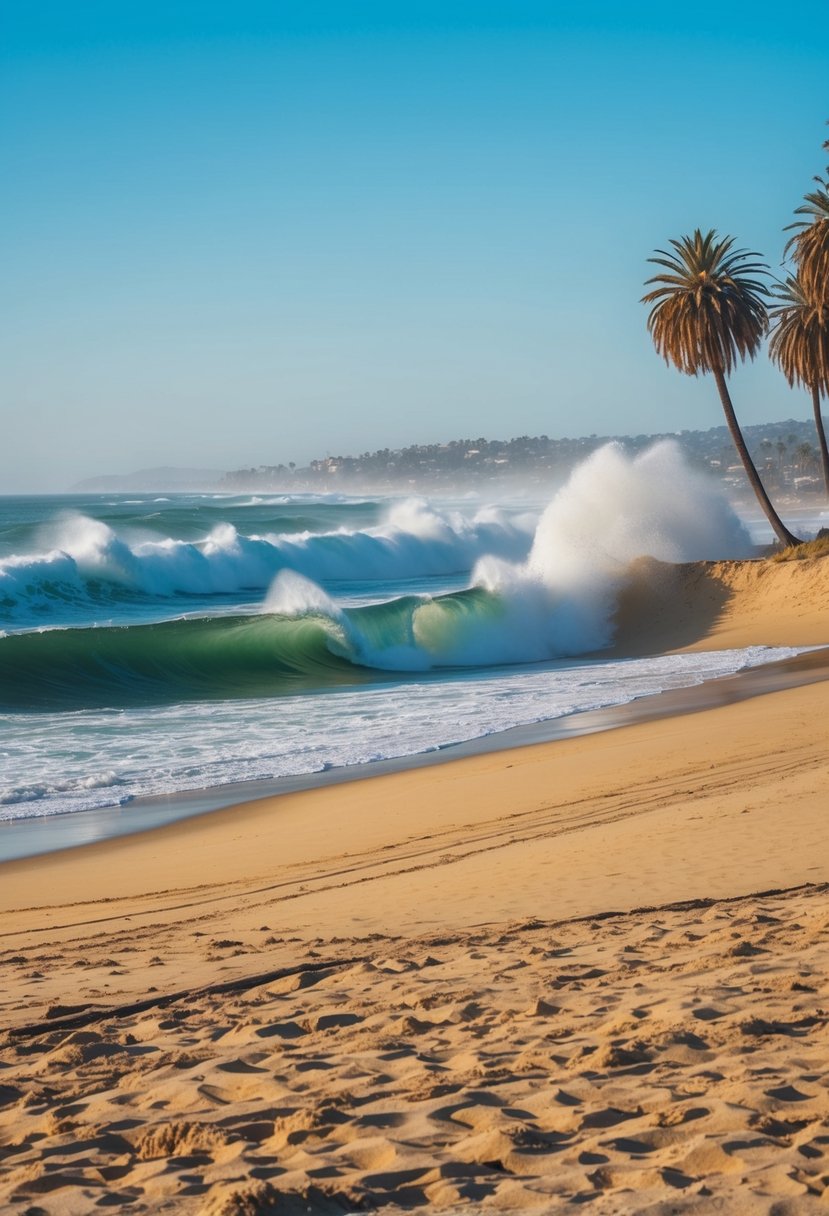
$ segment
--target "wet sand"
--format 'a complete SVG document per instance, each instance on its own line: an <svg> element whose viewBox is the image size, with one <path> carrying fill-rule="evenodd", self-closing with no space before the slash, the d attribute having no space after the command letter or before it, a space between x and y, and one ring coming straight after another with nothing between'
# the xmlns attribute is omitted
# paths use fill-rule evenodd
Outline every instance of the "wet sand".
<svg viewBox="0 0 829 1216"><path fill-rule="evenodd" d="M458 759L611 730L628 725L734 703L771 692L824 679L829 661L829 649L819 648L791 658L770 663L684 689L673 690L598 710L585 711L466 741L436 751L300 776L254 781L170 795L142 798L120 807L108 807L65 815L7 820L0 824L0 863L150 830L184 819L264 798L271 798L305 790L326 788L383 775L451 763Z"/></svg>

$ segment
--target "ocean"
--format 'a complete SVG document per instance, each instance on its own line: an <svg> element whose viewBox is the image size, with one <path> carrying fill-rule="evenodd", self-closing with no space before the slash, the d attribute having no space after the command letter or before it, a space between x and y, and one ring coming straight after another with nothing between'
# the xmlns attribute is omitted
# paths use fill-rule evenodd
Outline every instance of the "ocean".
<svg viewBox="0 0 829 1216"><path fill-rule="evenodd" d="M398 759L690 685L796 653L793 649L753 649L625 660L601 658L612 637L613 611L629 560L644 553L669 561L748 556L757 538L710 483L684 466L677 448L663 443L633 461L615 446L598 451L555 495L536 487L498 499L321 494L103 494L0 498L0 822L73 816L194 790L231 792L237 783L358 769L380 760Z"/></svg>

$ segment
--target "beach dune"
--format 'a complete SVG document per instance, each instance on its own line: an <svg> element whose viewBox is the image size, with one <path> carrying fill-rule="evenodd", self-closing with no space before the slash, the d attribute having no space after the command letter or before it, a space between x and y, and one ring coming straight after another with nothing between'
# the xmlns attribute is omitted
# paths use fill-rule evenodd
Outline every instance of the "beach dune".
<svg viewBox="0 0 829 1216"><path fill-rule="evenodd" d="M824 558L781 561L719 561L670 564L643 557L633 564L620 597L613 653L626 657L656 653L748 647L754 645L812 646L825 644L829 633L829 562Z"/></svg>
<svg viewBox="0 0 829 1216"><path fill-rule="evenodd" d="M824 1212L829 1201L829 1013L829 804L827 652L818 652L741 687L763 692L738 701L741 678L663 702L649 722L617 718L615 729L242 805L145 833L0 867L3 1038L0 1056L0 1208L16 1212L83 1213L111 1204L135 1212L251 1213L412 1208L550 1211L578 1203L595 1212ZM829 560L777 563L638 564L620 605L616 652L635 655L684 648L829 645Z"/></svg>

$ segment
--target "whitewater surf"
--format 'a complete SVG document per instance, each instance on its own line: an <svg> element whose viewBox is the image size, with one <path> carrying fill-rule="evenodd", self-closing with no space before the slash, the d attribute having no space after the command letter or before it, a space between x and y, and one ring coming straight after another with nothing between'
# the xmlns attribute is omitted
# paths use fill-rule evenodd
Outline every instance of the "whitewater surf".
<svg viewBox="0 0 829 1216"><path fill-rule="evenodd" d="M594 454L548 503L400 500L335 496L101 495L0 501L0 724L3 754L0 819L61 814L123 804L135 798L327 770L401 757L691 684L794 652L760 649L618 661L598 657L613 638L615 608L631 561L644 553L669 562L750 555L749 533L714 486L686 467L676 447L663 443L633 460L613 445Z"/></svg>

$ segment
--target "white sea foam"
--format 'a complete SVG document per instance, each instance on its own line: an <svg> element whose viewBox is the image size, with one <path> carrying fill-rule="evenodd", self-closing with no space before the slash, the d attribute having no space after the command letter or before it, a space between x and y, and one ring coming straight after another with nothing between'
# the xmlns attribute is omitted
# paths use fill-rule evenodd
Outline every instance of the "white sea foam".
<svg viewBox="0 0 829 1216"><path fill-rule="evenodd" d="M687 654L619 662L565 663L484 673L463 678L453 675L338 691L335 695L300 695L279 698L66 714L0 715L4 760L0 789L0 820L55 814L119 804L138 796L212 787L242 781L302 774L413 754L594 708L624 703L668 689L686 687L751 666L795 655L796 649L755 647L748 650Z"/></svg>
<svg viewBox="0 0 829 1216"><path fill-rule="evenodd" d="M333 620L342 620L343 615L342 611L331 597L316 583L292 570L285 570L278 575L269 589L263 605L263 612L295 617L310 615L322 615Z"/></svg>
<svg viewBox="0 0 829 1216"><path fill-rule="evenodd" d="M709 480L688 467L676 443L668 441L657 444L632 459L616 444L605 445L578 467L541 516L527 562L518 565L487 559L477 565L472 582L498 593L507 605L501 634L522 640L505 647L508 660L574 655L600 649L612 640L612 615L631 560L645 555L668 562L747 557L752 553L751 538L722 493Z"/></svg>
<svg viewBox="0 0 829 1216"><path fill-rule="evenodd" d="M666 440L631 458L615 443L601 448L578 467L541 516L527 562L517 566L488 559L477 566L472 581L499 593L507 603L510 633L518 629L525 640L524 658L545 654L573 655L599 649L612 639L611 617L631 560L644 555L668 562L747 557L752 553L751 537L717 486L687 465L677 444Z"/></svg>
<svg viewBox="0 0 829 1216"><path fill-rule="evenodd" d="M483 554L492 553L518 560L527 554L532 537L532 521L524 515L517 520L491 507L471 515L432 508L419 499L391 505L382 524L360 530L341 528L333 531L243 536L232 523L220 523L199 543L171 538L127 542L107 523L82 515L68 515L53 531L50 551L0 560L0 606L6 619L24 625L29 615L38 619L68 603L136 592L152 597L264 592L278 572L289 569L317 582L348 581L354 583L443 577L466 573Z"/></svg>
<svg viewBox="0 0 829 1216"><path fill-rule="evenodd" d="M745 556L751 553L751 542L745 528L715 481L688 466L676 442L663 440L632 459L616 444L605 445L579 466L545 512L537 530L529 564L545 578L556 577L562 568L579 572L586 566L616 570L638 556L647 555L669 562L677 562Z"/></svg>

